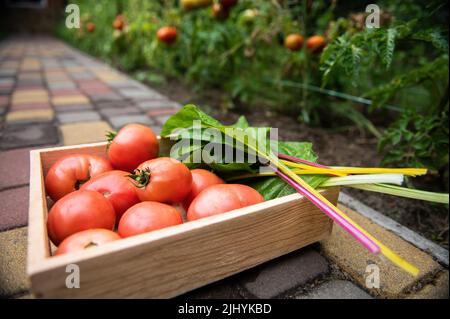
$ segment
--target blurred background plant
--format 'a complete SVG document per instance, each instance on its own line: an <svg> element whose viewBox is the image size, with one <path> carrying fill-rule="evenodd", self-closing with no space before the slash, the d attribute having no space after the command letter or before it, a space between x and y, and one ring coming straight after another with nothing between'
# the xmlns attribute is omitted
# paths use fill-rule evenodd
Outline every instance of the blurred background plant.
<svg viewBox="0 0 450 319"><path fill-rule="evenodd" d="M370 29L365 27L365 7L373 1L251 0L166 0L156 1L136 0L122 1L101 0L97 1L73 0L80 6L82 25L80 29L67 29L62 23L58 30L58 35L73 45L101 58L122 69L135 75L138 80L163 84L166 76L178 78L195 90L218 89L225 93L228 109L255 111L268 110L297 117L299 121L315 126L338 128L355 125L362 131L372 135L379 141L379 151L384 155L384 165L401 166L425 166L448 181L448 69L448 5L446 1L376 1L380 9L380 28Z"/></svg>

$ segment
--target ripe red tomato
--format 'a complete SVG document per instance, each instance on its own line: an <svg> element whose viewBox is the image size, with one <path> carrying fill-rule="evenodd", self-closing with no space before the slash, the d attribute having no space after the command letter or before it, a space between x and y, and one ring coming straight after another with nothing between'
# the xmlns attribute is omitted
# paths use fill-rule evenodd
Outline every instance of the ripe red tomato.
<svg viewBox="0 0 450 319"><path fill-rule="evenodd" d="M178 211L173 207L169 205L161 203L148 201L150 202L143 202L135 205L126 211L119 224L118 231L119 235L124 238L171 226L180 224L182 223L182 219Z"/></svg>
<svg viewBox="0 0 450 319"><path fill-rule="evenodd" d="M191 190L184 200L183 202L183 206L186 211L188 210L189 206L196 196L202 191L208 187L213 185L226 183L219 177L213 173L207 170L201 169L193 169L191 171L192 179Z"/></svg>
<svg viewBox="0 0 450 319"><path fill-rule="evenodd" d="M302 35L294 33L295 34L289 34L285 39L284 46L288 49L292 51L298 51L302 48L304 40L304 38Z"/></svg>
<svg viewBox="0 0 450 319"><path fill-rule="evenodd" d="M126 210L140 201L136 193L136 188L132 180L128 177L129 173L124 171L114 170L98 175L87 182L79 189L96 191L102 194L113 206L116 214L116 222L118 223L121 217Z"/></svg>
<svg viewBox="0 0 450 319"><path fill-rule="evenodd" d="M143 162L157 157L159 149L159 146L157 138L152 129L143 125L137 124L128 124L119 130L119 131L116 135L112 134L108 136L110 144L108 148L108 154L111 164L116 169L131 172L140 164Z"/></svg>
<svg viewBox="0 0 450 319"><path fill-rule="evenodd" d="M86 24L86 28L87 32L88 32L90 33L94 31L96 27L95 23L91 22L89 22Z"/></svg>
<svg viewBox="0 0 450 319"><path fill-rule="evenodd" d="M239 184L219 184L208 187L204 190L194 199L189 208L187 214L187 220L190 221L226 212L259 203L265 201L262 195L252 188L248 186Z"/></svg>
<svg viewBox="0 0 450 319"><path fill-rule="evenodd" d="M117 240L122 238L118 234L112 231L104 229L88 229L71 235L62 241L56 250L55 255L59 255L91 248L93 247L100 246L109 242Z"/></svg>
<svg viewBox="0 0 450 319"><path fill-rule="evenodd" d="M187 195L190 191L192 182L192 175L188 168L182 163L175 159L167 157L161 157L141 163L132 176L132 177L136 182L137 187L136 192L141 201L154 201L172 204L181 202Z"/></svg>
<svg viewBox="0 0 450 319"><path fill-rule="evenodd" d="M124 26L124 20L122 19L117 18L113 21L113 25L112 23L114 29L118 30L122 30Z"/></svg>
<svg viewBox="0 0 450 319"><path fill-rule="evenodd" d="M167 26L159 29L158 30L156 35L157 35L158 40L165 43L170 44L174 43L177 37L177 32L178 34L177 28L169 26Z"/></svg>
<svg viewBox="0 0 450 319"><path fill-rule="evenodd" d="M319 35L314 35L316 36L312 36L307 39L307 48L313 53L320 53L326 45L326 41L324 37Z"/></svg>
<svg viewBox="0 0 450 319"><path fill-rule="evenodd" d="M55 203L48 215L47 225L49 236L52 241L55 245L59 245L64 239L73 234L85 230L95 228L102 228L112 230L115 224L115 215L114 208L104 196L97 192L85 190L78 190L65 196Z"/></svg>
<svg viewBox="0 0 450 319"><path fill-rule="evenodd" d="M52 165L47 174L45 180L45 186L47 194L55 202L67 194L76 190L85 182L91 178L96 176L104 172L112 170L111 164L105 159L98 156L83 154L76 154L63 157Z"/></svg>

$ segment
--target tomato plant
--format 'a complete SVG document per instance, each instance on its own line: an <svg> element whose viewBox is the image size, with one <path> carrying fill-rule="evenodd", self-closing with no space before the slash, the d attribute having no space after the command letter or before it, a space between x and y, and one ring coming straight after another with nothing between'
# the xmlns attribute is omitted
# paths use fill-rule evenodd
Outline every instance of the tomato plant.
<svg viewBox="0 0 450 319"><path fill-rule="evenodd" d="M68 194L56 202L50 210L47 221L47 226L49 237L55 245L58 245L67 237L77 232L93 228L102 228L112 230L115 224L115 215L114 208L106 198L98 192L85 190L79 190Z"/></svg>
<svg viewBox="0 0 450 319"><path fill-rule="evenodd" d="M192 175L186 165L175 159L167 157L162 157L147 161L139 165L131 177L136 181L136 192L141 201L155 201L167 203L179 203L188 195L191 189L192 179Z"/></svg>
<svg viewBox="0 0 450 319"><path fill-rule="evenodd" d="M119 235L124 238L160 229L171 226L177 225L182 223L182 219L178 211L173 207L169 205L157 202L146 201L135 205L125 212L119 224L118 231Z"/></svg>
<svg viewBox="0 0 450 319"><path fill-rule="evenodd" d="M96 156L84 154L78 154L74 155L69 155L60 159L51 166L45 178L45 186L47 194L53 201L57 201L64 196L69 193L79 189L81 185L91 178L107 171L112 170L112 166L106 159Z"/></svg>
<svg viewBox="0 0 450 319"><path fill-rule="evenodd" d="M189 207L187 214L187 219L190 221L210 216L227 212L236 209L259 203L264 201L264 197L254 189L248 186L239 184L219 184L208 187L204 190L194 199Z"/></svg>
<svg viewBox="0 0 450 319"><path fill-rule="evenodd" d="M78 232L71 235L64 239L58 247L54 255L60 255L83 250L103 245L110 242L121 239L121 237L116 233L110 230L104 229L90 229Z"/></svg>
<svg viewBox="0 0 450 319"><path fill-rule="evenodd" d="M159 149L159 144L156 136L150 127L139 124L129 124L121 128L117 134L113 133L109 133L108 138L109 143L108 150L108 156L112 166L116 169L131 172L140 164L145 161L157 157Z"/></svg>
<svg viewBox="0 0 450 319"><path fill-rule="evenodd" d="M87 182L79 189L96 191L102 194L113 206L116 214L116 222L118 223L121 217L126 210L139 202L139 198L136 193L136 188L130 178L128 177L129 172L114 170L98 175Z"/></svg>

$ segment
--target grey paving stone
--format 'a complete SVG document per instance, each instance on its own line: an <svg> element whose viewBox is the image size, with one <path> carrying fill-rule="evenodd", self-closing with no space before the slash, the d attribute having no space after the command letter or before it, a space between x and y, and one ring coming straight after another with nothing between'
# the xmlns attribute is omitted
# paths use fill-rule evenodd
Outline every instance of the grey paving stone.
<svg viewBox="0 0 450 319"><path fill-rule="evenodd" d="M101 114L107 117L112 117L122 115L141 114L142 112L139 108L132 106L127 106L123 107L118 107L102 108L99 110Z"/></svg>
<svg viewBox="0 0 450 319"><path fill-rule="evenodd" d="M92 121L96 121L101 119L100 115L97 112L93 111L79 111L77 112L65 112L59 113L58 112L57 117L60 123L64 124L68 123L83 122Z"/></svg>
<svg viewBox="0 0 450 319"><path fill-rule="evenodd" d="M163 100L155 100L137 101L136 104L139 107L144 110L158 109L161 108L179 108L182 106L181 105L175 102L165 99L161 99Z"/></svg>
<svg viewBox="0 0 450 319"><path fill-rule="evenodd" d="M50 90L68 89L74 89L76 88L76 84L73 82L51 82L47 84Z"/></svg>
<svg viewBox="0 0 450 319"><path fill-rule="evenodd" d="M44 124L29 124L5 125L1 136L0 137L0 149L10 149L31 146L54 144L58 144L58 135L56 126L50 123Z"/></svg>
<svg viewBox="0 0 450 319"><path fill-rule="evenodd" d="M122 101L101 101L95 102L95 104L99 109L106 108L121 108L129 106L133 104L134 103L124 100L120 100Z"/></svg>
<svg viewBox="0 0 450 319"><path fill-rule="evenodd" d="M94 107L90 104L71 104L69 105L55 105L54 107L55 111L59 113L64 112L85 111L94 109L92 108Z"/></svg>
<svg viewBox="0 0 450 319"><path fill-rule="evenodd" d="M81 80L94 79L95 77L95 75L91 73L73 73L72 72L71 77L76 80Z"/></svg>
<svg viewBox="0 0 450 319"><path fill-rule="evenodd" d="M152 125L150 126L152 130L153 130L155 134L159 135L160 134L162 130L162 126L156 125Z"/></svg>
<svg viewBox="0 0 450 319"><path fill-rule="evenodd" d="M130 89L126 88L128 89L119 89L120 94L121 94L126 97L131 99L140 100L145 99L143 100L161 99L161 95L155 91L148 89Z"/></svg>
<svg viewBox="0 0 450 319"><path fill-rule="evenodd" d="M339 280L334 280L323 284L311 292L305 295L297 297L299 299L373 299L370 295L349 281Z"/></svg>
<svg viewBox="0 0 450 319"><path fill-rule="evenodd" d="M137 123L152 126L150 125L154 124L153 122L148 116L144 115L124 115L120 116L110 117L109 120L111 124L115 129L119 129L125 125L129 123Z"/></svg>
<svg viewBox="0 0 450 319"><path fill-rule="evenodd" d="M172 116L170 115L161 115L159 116L153 117L156 121L158 123L162 125L164 125L164 124L167 120L168 119Z"/></svg>
<svg viewBox="0 0 450 319"><path fill-rule="evenodd" d="M91 100L95 102L100 101L116 101L123 100L123 97L115 93L104 93L102 94L88 94Z"/></svg>
<svg viewBox="0 0 450 319"><path fill-rule="evenodd" d="M302 285L324 273L328 272L328 262L316 251L311 248L305 248L301 250L271 261L249 271L243 279L241 283L245 289L257 298L263 299L276 297L292 289Z"/></svg>

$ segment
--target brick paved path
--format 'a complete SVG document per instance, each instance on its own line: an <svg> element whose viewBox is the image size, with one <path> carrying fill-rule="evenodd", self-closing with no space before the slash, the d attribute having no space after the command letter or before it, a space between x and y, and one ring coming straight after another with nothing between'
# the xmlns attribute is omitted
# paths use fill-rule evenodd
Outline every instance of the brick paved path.
<svg viewBox="0 0 450 319"><path fill-rule="evenodd" d="M29 150L33 148L94 142L104 140L105 132L119 128L127 123L142 123L148 125L158 133L166 119L181 106L156 91L140 84L102 63L71 48L59 41L49 38L13 38L7 41L0 42L0 270L0 297L29 297L25 269L27 231L29 164ZM240 274L188 294L189 297L199 297L244 298L248 297L267 298L279 297L292 298L371 298L363 288L365 266L378 258L367 253L339 229L335 229L331 238L324 243L303 249ZM381 237L388 238L407 256L413 256L427 282L420 282L420 294L408 294L409 298L421 295L425 297L448 295L448 272L426 254L362 217L355 214L354 218L370 231ZM417 279L411 278L390 264L380 263L380 267L387 276L381 289L369 292L373 295L384 297L404 297L405 291L418 285Z"/></svg>

